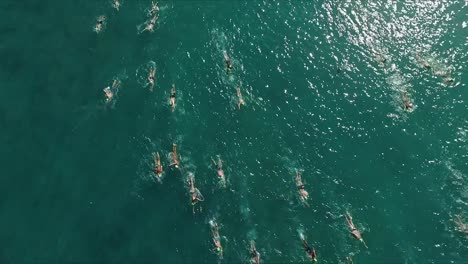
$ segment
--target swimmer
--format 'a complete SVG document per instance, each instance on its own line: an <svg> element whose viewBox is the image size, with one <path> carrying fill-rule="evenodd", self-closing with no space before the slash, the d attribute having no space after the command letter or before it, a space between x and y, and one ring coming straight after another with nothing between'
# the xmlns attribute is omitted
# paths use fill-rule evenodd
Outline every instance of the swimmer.
<svg viewBox="0 0 468 264"><path fill-rule="evenodd" d="M345 217L348 225L351 231L351 235L355 238L362 242L366 248L368 248L366 244L361 235L360 231L358 230L357 229L353 223L352 218L352 216L347 212L346 211Z"/></svg>
<svg viewBox="0 0 468 264"><path fill-rule="evenodd" d="M377 63L381 66L384 66L387 61L387 58L382 54L378 52L374 52L375 54L375 59Z"/></svg>
<svg viewBox="0 0 468 264"><path fill-rule="evenodd" d="M464 234L468 234L468 229L466 225L462 220L459 215L455 215L456 219L453 220L457 226L458 231L459 231Z"/></svg>
<svg viewBox="0 0 468 264"><path fill-rule="evenodd" d="M176 106L176 89L174 84L173 83L171 90L170 98L169 102L171 106L172 111L174 111Z"/></svg>
<svg viewBox="0 0 468 264"><path fill-rule="evenodd" d="M95 31L96 33L100 33L102 30L103 29L106 18L104 15L102 15L98 17L97 22L95 26Z"/></svg>
<svg viewBox="0 0 468 264"><path fill-rule="evenodd" d="M154 157L155 167L154 167L157 178L160 182L162 176L163 170L163 165L162 167L159 153L158 151Z"/></svg>
<svg viewBox="0 0 468 264"><path fill-rule="evenodd" d="M226 182L224 172L222 168L222 161L219 155L217 157L217 161L215 161L212 157L212 160L214 164L217 168L217 173L219 180L220 178L220 183L224 188L226 184Z"/></svg>
<svg viewBox="0 0 468 264"><path fill-rule="evenodd" d="M252 241L250 241L250 254L251 260L249 261L253 264L260 264L260 254L256 249L255 243L252 239Z"/></svg>
<svg viewBox="0 0 468 264"><path fill-rule="evenodd" d="M436 69L432 68L432 66L429 62L429 61L423 58L419 52L417 55L418 56L418 60L422 62L423 67L428 70L432 70L433 75L439 77L443 78L444 83L449 84L453 82L454 80L451 76L451 70L452 70L449 66L449 69Z"/></svg>
<svg viewBox="0 0 468 264"><path fill-rule="evenodd" d="M241 105L243 105L245 106L245 101L243 99L240 87L237 87L237 91L238 103L238 108L240 111Z"/></svg>
<svg viewBox="0 0 468 264"><path fill-rule="evenodd" d="M221 238L219 234L219 229L218 225L215 221L211 220L209 222L211 229L211 233L213 242L215 246L215 250L218 251L216 252L222 256L223 252L223 249L221 243Z"/></svg>
<svg viewBox="0 0 468 264"><path fill-rule="evenodd" d="M142 32L146 31L153 32L154 32L154 27L158 17L156 16L155 16L151 18L149 22L143 30Z"/></svg>
<svg viewBox="0 0 468 264"><path fill-rule="evenodd" d="M382 57L378 59L378 62L382 64L384 64L388 61L387 60L386 58L382 56Z"/></svg>
<svg viewBox="0 0 468 264"><path fill-rule="evenodd" d="M301 174L299 171L296 171L296 177L295 179L298 190L301 200L302 201L307 204L307 200L309 196L308 192L305 189L305 187L302 181Z"/></svg>
<svg viewBox="0 0 468 264"><path fill-rule="evenodd" d="M147 79L150 86L150 91L153 91L153 88L155 84L155 79L156 69L154 68L153 67L150 71Z"/></svg>
<svg viewBox="0 0 468 264"><path fill-rule="evenodd" d="M118 12L120 7L120 2L118 0L114 0L113 2L113 6Z"/></svg>
<svg viewBox="0 0 468 264"><path fill-rule="evenodd" d="M187 182L189 186L190 195L191 197L191 201L192 205L195 205L196 203L204 201L204 199L202 195L199 190L195 187L193 175L189 175L187 179Z"/></svg>
<svg viewBox="0 0 468 264"><path fill-rule="evenodd" d="M432 67L428 60L424 59L421 54L421 53L418 52L417 55L418 59L422 64L422 66L426 69L431 69Z"/></svg>
<svg viewBox="0 0 468 264"><path fill-rule="evenodd" d="M175 168L179 168L179 161L177 151L177 145L175 144L173 144L173 150L171 154L172 160L172 164L171 162L170 166L174 166Z"/></svg>
<svg viewBox="0 0 468 264"><path fill-rule="evenodd" d="M346 264L354 264L352 257L353 256L347 256L346 259Z"/></svg>
<svg viewBox="0 0 468 264"><path fill-rule="evenodd" d="M445 83L448 84L452 83L454 80L453 78L449 76L450 77L445 77L444 80Z"/></svg>
<svg viewBox="0 0 468 264"><path fill-rule="evenodd" d="M108 102L112 100L120 87L121 83L119 80L113 80L112 86L110 88L109 86L103 89L104 92L106 97L106 102Z"/></svg>
<svg viewBox="0 0 468 264"><path fill-rule="evenodd" d="M426 69L431 69L431 66L427 60L424 60L423 63L423 67Z"/></svg>
<svg viewBox="0 0 468 264"><path fill-rule="evenodd" d="M401 96L403 103L404 110L407 111L411 112L413 109L413 105L406 91L403 91L401 95Z"/></svg>
<svg viewBox="0 0 468 264"><path fill-rule="evenodd" d="M155 3L156 2L152 2L152 7L149 12L149 16L153 16L159 11L159 7L157 2Z"/></svg>
<svg viewBox="0 0 468 264"><path fill-rule="evenodd" d="M107 87L102 90L104 91L106 98L106 102L108 102L112 100L114 95L114 94L110 88L111 87Z"/></svg>
<svg viewBox="0 0 468 264"><path fill-rule="evenodd" d="M450 69L446 71L444 70L439 70L437 71L433 70L433 73L435 76L443 78L444 83L448 85L449 84L451 84L454 80L451 76L451 71Z"/></svg>
<svg viewBox="0 0 468 264"><path fill-rule="evenodd" d="M300 234L300 238L302 242L302 244L307 254L312 260L313 261L317 261L317 255L315 249L310 247L303 234L301 232Z"/></svg>
<svg viewBox="0 0 468 264"><path fill-rule="evenodd" d="M229 73L234 69L229 56L225 50L224 53L223 53L226 66L226 71Z"/></svg>

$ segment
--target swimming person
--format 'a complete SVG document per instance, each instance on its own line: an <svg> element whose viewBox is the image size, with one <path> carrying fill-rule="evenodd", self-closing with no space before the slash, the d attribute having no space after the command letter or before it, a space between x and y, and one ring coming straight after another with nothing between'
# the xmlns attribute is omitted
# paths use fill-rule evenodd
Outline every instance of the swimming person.
<svg viewBox="0 0 468 264"><path fill-rule="evenodd" d="M298 192L300 196L301 201L305 203L308 207L307 199L308 200L309 195L307 191L306 192L305 187L302 181L301 174L299 171L296 171L296 176L295 180L297 188L298 188Z"/></svg>
<svg viewBox="0 0 468 264"><path fill-rule="evenodd" d="M245 105L245 101L243 99L240 87L237 87L237 91L238 103L238 109L240 110L241 105Z"/></svg>
<svg viewBox="0 0 468 264"><path fill-rule="evenodd" d="M163 170L163 165L162 167L161 162L159 152L157 152L154 157L154 167L156 176L159 182L160 180L161 182Z"/></svg>
<svg viewBox="0 0 468 264"><path fill-rule="evenodd" d="M149 16L153 16L157 14L156 13L159 11L159 7L157 2L155 3L156 2L152 2L152 7L149 12Z"/></svg>
<svg viewBox="0 0 468 264"><path fill-rule="evenodd" d="M411 112L413 109L413 105L406 91L403 91L401 94L402 101L403 103L403 107L405 111Z"/></svg>
<svg viewBox="0 0 468 264"><path fill-rule="evenodd" d="M453 220L457 226L458 227L458 231L462 232L460 233L468 234L468 229L466 225L462 220L459 215L455 215L456 219Z"/></svg>
<svg viewBox="0 0 468 264"><path fill-rule="evenodd" d="M452 83L454 81L452 77L451 78L451 73L450 71L440 70L433 70L433 74L438 77L441 77L446 84Z"/></svg>
<svg viewBox="0 0 468 264"><path fill-rule="evenodd" d="M225 187L226 185L226 181L224 172L222 166L222 161L219 155L217 157L217 161L215 161L212 157L212 160L214 164L217 168L217 175L220 180L220 183L222 187Z"/></svg>
<svg viewBox="0 0 468 264"><path fill-rule="evenodd" d="M173 83L171 90L169 102L171 106L172 111L174 111L176 106L176 89L174 84Z"/></svg>
<svg viewBox="0 0 468 264"><path fill-rule="evenodd" d="M360 231L356 228L354 224L353 225L352 216L347 212L346 211L345 217L348 225L351 231L351 235L355 238L362 242L366 248L368 248L366 244L361 235Z"/></svg>
<svg viewBox="0 0 468 264"><path fill-rule="evenodd" d="M419 52L417 55L419 61L422 62L422 65L425 69L430 70L432 71L433 75L439 77L443 78L443 80L445 84L449 84L453 82L454 80L451 76L451 68L449 67L450 68L441 69L440 66L435 68L433 68L429 61L423 58Z"/></svg>
<svg viewBox="0 0 468 264"><path fill-rule="evenodd" d="M427 69L431 69L432 67L428 60L424 59L419 51L417 54L418 59L421 63L424 68Z"/></svg>
<svg viewBox="0 0 468 264"><path fill-rule="evenodd" d="M106 97L106 102L110 102L113 99L114 95L114 94L109 86L105 88L104 87L103 91Z"/></svg>
<svg viewBox="0 0 468 264"><path fill-rule="evenodd" d="M177 151L177 145L175 144L173 144L173 149L171 153L172 161L173 162L169 165L172 166L176 167L174 168L179 168L179 161Z"/></svg>
<svg viewBox="0 0 468 264"><path fill-rule="evenodd" d="M250 243L250 254L251 260L249 261L253 264L260 264L260 253L256 250L255 241L251 240Z"/></svg>
<svg viewBox="0 0 468 264"><path fill-rule="evenodd" d="M120 88L121 83L120 80L116 80L118 79L114 80L113 81L112 86L104 88L103 91L105 95L106 99L106 102L108 102L112 101L114 97L117 93L119 88Z"/></svg>
<svg viewBox="0 0 468 264"><path fill-rule="evenodd" d="M218 225L214 220L210 220L209 223L211 228L211 232L213 243L214 243L216 252L217 252L221 257L223 253L223 249L221 243L221 238L219 234L219 229Z"/></svg>
<svg viewBox="0 0 468 264"><path fill-rule="evenodd" d="M450 76L446 76L448 77L444 77L444 79L443 79L446 84L449 84L453 82L455 80Z"/></svg>
<svg viewBox="0 0 468 264"><path fill-rule="evenodd" d="M226 70L228 74L234 69L229 56L225 50L223 53L223 54L226 66Z"/></svg>
<svg viewBox="0 0 468 264"><path fill-rule="evenodd" d="M102 15L98 17L97 22L95 26L94 30L96 33L100 33L103 29L106 18L104 15Z"/></svg>
<svg viewBox="0 0 468 264"><path fill-rule="evenodd" d="M192 205L195 205L196 203L204 201L203 195L201 193L198 189L198 188L195 187L194 178L193 174L190 173L187 178L187 182L189 186L189 190L191 197L191 201Z"/></svg>
<svg viewBox="0 0 468 264"><path fill-rule="evenodd" d="M155 76L156 70L155 68L151 68L147 79L150 86L150 91L153 91L153 88L155 84Z"/></svg>
<svg viewBox="0 0 468 264"><path fill-rule="evenodd" d="M114 0L113 3L113 7L118 11L119 11L120 5L120 4L119 0Z"/></svg>
<svg viewBox="0 0 468 264"><path fill-rule="evenodd" d="M301 233L299 233L302 244L307 254L312 260L313 261L317 261L317 255L315 249L310 247L303 234Z"/></svg>
<svg viewBox="0 0 468 264"><path fill-rule="evenodd" d="M373 54L377 63L380 65L378 66L385 66L386 61L387 63L387 58L381 53L376 51L372 51Z"/></svg>
<svg viewBox="0 0 468 264"><path fill-rule="evenodd" d="M454 81L452 77L451 76L451 69L449 68L448 70L444 70L442 69L438 70L434 70L432 71L435 76L443 78L444 82L447 84L452 83Z"/></svg>
<svg viewBox="0 0 468 264"><path fill-rule="evenodd" d="M149 22L143 30L142 32L147 31L152 32L154 31L154 27L158 17L156 15L150 19Z"/></svg>

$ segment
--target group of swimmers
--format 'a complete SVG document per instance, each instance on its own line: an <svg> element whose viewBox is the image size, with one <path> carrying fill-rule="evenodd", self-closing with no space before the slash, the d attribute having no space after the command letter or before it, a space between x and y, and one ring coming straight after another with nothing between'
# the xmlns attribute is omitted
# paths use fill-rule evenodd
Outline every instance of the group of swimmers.
<svg viewBox="0 0 468 264"><path fill-rule="evenodd" d="M155 28L155 25L159 17L159 11L160 9L157 2L152 2L152 4L151 8L148 12L149 19L146 23L146 25L142 32L146 31L153 32Z"/></svg>
<svg viewBox="0 0 468 264"><path fill-rule="evenodd" d="M121 85L121 81L117 79L113 79L112 85L105 87L103 90L105 98L105 102L108 103L114 102L115 97L116 97L118 92ZM147 80L148 81L147 86L149 86L149 90L152 91L155 85L155 79L156 69L152 67L149 71L148 75ZM171 110L174 111L176 107L176 89L175 84L172 84L171 91L170 89L169 105L171 106Z"/></svg>
<svg viewBox="0 0 468 264"><path fill-rule="evenodd" d="M189 190L190 203L191 203L193 209L197 203L205 201L204 200L203 196L195 184L195 178L192 172L187 172L186 182ZM211 237L214 245L215 250L221 258L223 255L223 249L221 237L219 231L219 226L215 219L209 220ZM368 248L360 232L353 222L353 218L349 212L345 212L344 216L351 235L353 237L362 243L367 248ZM226 187L226 180L223 168L223 162L218 154L217 159L211 158L214 165L215 165L217 176L222 187ZM301 172L297 171L295 179L299 194L300 199L308 206L307 200L309 196L302 181ZM311 247L304 235L300 231L299 237L307 256L313 261L317 261L317 253L315 248ZM159 152L154 153L154 173L157 181L161 182L164 171ZM180 163L180 158L177 149L177 145L173 144L170 156L171 161L168 167L173 167L177 169L183 170ZM257 251L254 240L251 240L249 251L251 264L259 264L261 254ZM459 219L460 227L467 232L465 227ZM347 262L352 263L351 257L347 257Z"/></svg>
<svg viewBox="0 0 468 264"><path fill-rule="evenodd" d="M444 83L448 85L455 81L451 75L451 68L446 69L442 69L439 67L435 67L427 58L426 60L419 51L416 55L416 59L417 63L421 65L425 70L430 70L433 75L442 78ZM400 93L400 97L402 102L402 107L404 111L410 112L414 110L414 106L407 90L408 89L402 88ZM373 52L376 57L376 61L378 62L380 66L384 66L387 62L387 60L383 54L377 52Z"/></svg>
<svg viewBox="0 0 468 264"><path fill-rule="evenodd" d="M112 85L105 88L103 90L105 97L105 101L108 103L112 101L117 94L121 84L121 81L117 79L114 79ZM146 86L149 87L149 91L153 91L155 84L156 67L152 66L148 71L147 82ZM169 104L170 104L172 111L174 111L176 107L176 88L174 83L172 86L170 92ZM244 101L240 86L237 86L236 90L237 98L237 104L239 111L241 108L241 106L245 106L245 101ZM228 74L232 74L234 68L229 57L225 51L224 54L225 62L226 66L226 70ZM104 16L102 19L105 20Z"/></svg>
<svg viewBox="0 0 468 264"><path fill-rule="evenodd" d="M217 223L214 219L213 219L209 221L211 237L215 248L215 250L220 257L224 256L223 255L223 249L221 241L221 237L219 233L219 227ZM251 239L250 244L249 250L250 262L253 264L260 264L260 254L257 250L256 248L255 241Z"/></svg>
<svg viewBox="0 0 468 264"><path fill-rule="evenodd" d="M155 30L155 26L157 21L158 21L160 8L157 2L152 2L151 7L148 12L148 16L149 18L145 23L145 27L141 32L147 31L152 32ZM106 20L106 16L102 15L97 18L97 19L96 23L94 27L94 31L99 34L104 28ZM119 0L113 0L112 6L119 12L120 8L121 4Z"/></svg>
<svg viewBox="0 0 468 264"><path fill-rule="evenodd" d="M417 57L418 61L422 64L425 69L430 70L433 74L435 76L440 77L443 79L444 83L448 84L453 83L454 80L451 75L451 68L447 69L435 69L432 64L419 53L418 52Z"/></svg>
<svg viewBox="0 0 468 264"><path fill-rule="evenodd" d="M215 219L209 221L211 237L214 245L215 250L220 257L224 256L223 255L223 248L219 231L219 226ZM310 260L314 262L318 261L318 256L315 248L310 246L307 240L302 232L299 232L299 238L303 248L307 256ZM350 230L350 234L356 239L361 242L362 242L366 249L368 248L365 242L362 237L361 233L355 226L352 220L352 216L347 211L344 215L348 226ZM259 264L261 255L256 248L255 241L251 239L249 251L250 261L253 264ZM347 256L345 261L349 264L353 264L352 256Z"/></svg>
<svg viewBox="0 0 468 264"><path fill-rule="evenodd" d="M417 55L418 62L419 61L425 69L430 70L433 74L435 76L443 78L443 80L445 84L449 84L453 83L454 79L451 76L451 72L449 68L449 70L445 70L439 69L440 70L435 70L430 62L426 59L425 60L419 52ZM403 103L403 107L405 111L407 111L411 112L413 109L413 105L408 94L406 90L401 91L401 98Z"/></svg>
<svg viewBox="0 0 468 264"><path fill-rule="evenodd" d="M226 71L227 75L231 76L233 74L234 68L230 57L226 51L223 51L223 55L226 68ZM245 106L245 102L243 98L240 85L238 85L236 89L237 95L237 104L239 111L241 108L241 106Z"/></svg>
<svg viewBox="0 0 468 264"><path fill-rule="evenodd" d="M204 197L196 186L194 174L188 171L186 179L186 183L189 191L190 202L195 213L195 205L204 201ZM221 237L219 231L219 226L215 219L209 221L211 237L216 253L222 257L223 253L223 249ZM444 82L448 84L454 82L449 71L434 70L429 61L424 59L418 53L418 59L422 64L425 69L431 70L434 75L443 78ZM309 194L306 190L302 178L302 171L296 171L295 182L300 200L304 205L308 207ZM152 32L158 19L159 8L158 3L152 2L151 8L148 13L149 20L142 32L147 31ZM346 212L344 215L351 236L362 243L366 249L368 248L360 232L353 223L353 219L350 213ZM219 154L216 159L212 158L211 159L216 169L217 176L221 187L226 187L226 177L223 168L223 162ZM105 96L106 102L111 102L116 96L121 85L121 80L113 80L112 85L103 89ZM310 246L306 238L303 233L299 233L299 238L306 255L314 262L318 260L315 248ZM154 157L154 171L155 177L158 182L162 182L164 170L159 152L155 152ZM259 264L261 255L258 251L254 240L251 240L249 250L250 262L253 264ZM173 144L170 155L171 159L169 166L181 170L179 156L177 152L177 145ZM403 103L403 110L410 111L414 108L407 91L403 90L401 93L401 99ZM226 72L229 76L233 74L234 68L230 57L225 50L223 54ZM149 90L153 91L155 83L156 68L153 67L149 69L147 78ZM174 83L171 88L169 102L173 112L176 106L176 89ZM468 234L468 229L459 216L456 216L455 223L461 233ZM237 86L236 90L237 94L237 105L239 110L245 105L240 86ZM105 16L99 16L94 30L98 33L102 31L106 20ZM113 0L113 7L118 11L121 5L118 0ZM354 263L349 255L346 259L348 264ZM379 63L384 64L386 60L383 56Z"/></svg>

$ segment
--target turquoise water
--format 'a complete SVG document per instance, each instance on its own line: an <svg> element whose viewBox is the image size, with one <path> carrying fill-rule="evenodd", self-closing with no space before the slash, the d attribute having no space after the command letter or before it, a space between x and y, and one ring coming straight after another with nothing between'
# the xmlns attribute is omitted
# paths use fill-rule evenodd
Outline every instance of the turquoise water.
<svg viewBox="0 0 468 264"><path fill-rule="evenodd" d="M263 263L310 263L298 237L301 231L317 251L319 263L345 263L347 255L357 263L467 263L467 237L458 231L452 219L458 214L468 223L468 179L467 60L467 3L462 1L188 1L160 2L159 20L153 33L142 32L151 1L123 1L119 11L112 8L112 1L5 1L1 3L0 135L2 168L0 209L1 238L0 263L249 263L249 240L255 240ZM185 179L189 171L195 175L195 182L206 200L192 209ZM214 251L208 222L213 218L219 223L224 250L222 260ZM350 237L343 214L348 210L370 249ZM294 180L295 170L302 170L310 208L300 202ZM221 189L210 157L221 156L228 184ZM159 151L165 171L161 184L154 179L152 154ZM102 90L118 78L122 84L112 103L106 103ZM172 143L177 144L183 170L169 168ZM406 91L414 105L413 112L402 111L401 93ZM154 91L150 92L146 83L149 66L157 69ZM222 52L228 51L235 69L232 75L226 75ZM177 87L177 107L173 113L168 103L172 83ZM449 84L422 65L427 60L435 72L444 72L455 80ZM106 15L105 29L98 34L92 30L99 15ZM240 86L246 105L238 110L236 88Z"/></svg>

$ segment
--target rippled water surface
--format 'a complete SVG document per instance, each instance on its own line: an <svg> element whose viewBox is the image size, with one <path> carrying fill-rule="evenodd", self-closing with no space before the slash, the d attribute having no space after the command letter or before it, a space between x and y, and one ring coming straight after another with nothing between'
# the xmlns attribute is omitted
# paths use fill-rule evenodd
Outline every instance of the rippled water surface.
<svg viewBox="0 0 468 264"><path fill-rule="evenodd" d="M468 224L468 111L467 107L468 1L278 1L161 1L154 32L143 31L150 19L151 1L123 1L118 12L109 1L4 1L0 4L1 35L0 106L2 176L0 185L1 263L249 263L249 242L254 239L263 263L309 263L298 234L303 233L322 263L345 263L348 256L356 263L464 263L468 257L467 240L454 220L458 218ZM222 258L215 252L208 221L217 220L224 250ZM205 200L192 208L186 180L190 174ZM348 210L369 248L351 237L343 214ZM300 201L295 181L296 171L300 171L309 196L308 207ZM102 90L117 79L122 83L111 102L106 102ZM221 157L227 182L225 189L219 184L213 160ZM164 169L161 183L154 176L154 153L159 152ZM181 169L170 168L172 144L177 144ZM169 101L172 84L177 88L176 107L172 112ZM93 29L100 15L106 16L103 30L97 34ZM151 69L156 69L154 90L150 92L147 77ZM234 70L227 74L223 53L229 54ZM245 104L238 109L237 87L241 90ZM413 105L405 111L405 102Z"/></svg>

